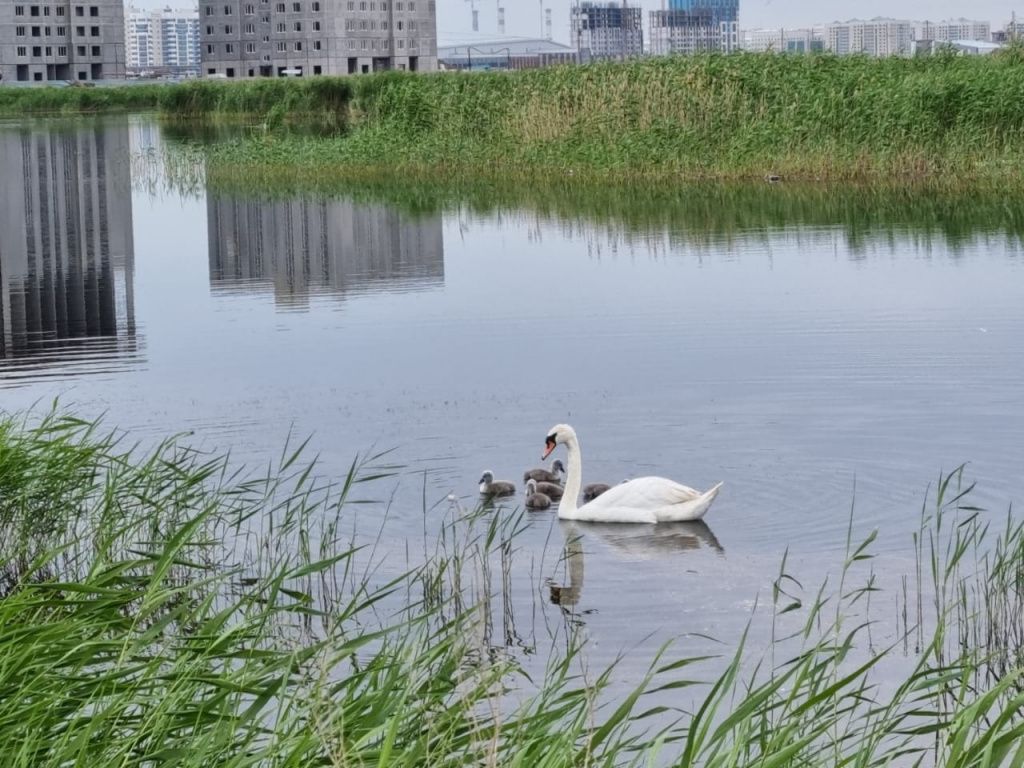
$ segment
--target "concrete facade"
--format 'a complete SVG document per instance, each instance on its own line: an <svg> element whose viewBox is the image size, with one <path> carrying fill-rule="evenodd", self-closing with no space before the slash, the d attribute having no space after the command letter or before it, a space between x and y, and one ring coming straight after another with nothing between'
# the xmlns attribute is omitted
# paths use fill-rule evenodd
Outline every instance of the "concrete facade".
<svg viewBox="0 0 1024 768"><path fill-rule="evenodd" d="M153 11L137 9L129 6L125 15L126 66L133 70L162 70L174 73L184 72L199 75L200 62L199 15L196 9L166 9Z"/></svg>
<svg viewBox="0 0 1024 768"><path fill-rule="evenodd" d="M935 22L925 21L915 23L915 40L919 41L932 40L943 41L966 40L991 41L991 22L962 19L952 19Z"/></svg>
<svg viewBox="0 0 1024 768"><path fill-rule="evenodd" d="M655 55L680 54L690 54L706 51L719 51L730 52L736 50L739 45L737 22L721 21L716 23L710 8L696 8L688 11L672 10L650 12L650 52Z"/></svg>
<svg viewBox="0 0 1024 768"><path fill-rule="evenodd" d="M614 0L604 2L580 2L571 8L571 31L582 62L597 59L618 59L642 56L644 52L644 38L642 26L642 9L638 6L628 6L624 8L622 3Z"/></svg>
<svg viewBox="0 0 1024 768"><path fill-rule="evenodd" d="M869 20L852 20L845 22L835 22L825 25L824 32L825 47L839 55L864 54L871 56L912 56L914 51L913 25L911 21L885 18L876 18Z"/></svg>
<svg viewBox="0 0 1024 768"><path fill-rule="evenodd" d="M742 31L740 47L744 50L754 52L769 52L806 53L824 50L824 28L807 28L779 29L755 29Z"/></svg>
<svg viewBox="0 0 1024 768"><path fill-rule="evenodd" d="M436 2L431 0L202 0L199 7L202 75L231 78L354 74L385 70L434 71L437 67Z"/></svg>
<svg viewBox="0 0 1024 768"><path fill-rule="evenodd" d="M128 126L121 124L69 132L40 129L0 129L0 184L5 202L0 208L0 358L34 359L38 366L64 366L85 358L132 356L137 350L133 290L134 259Z"/></svg>
<svg viewBox="0 0 1024 768"><path fill-rule="evenodd" d="M3 0L0 4L0 82L90 81L125 78L124 13L122 0L88 0L84 2L31 2L19 0Z"/></svg>

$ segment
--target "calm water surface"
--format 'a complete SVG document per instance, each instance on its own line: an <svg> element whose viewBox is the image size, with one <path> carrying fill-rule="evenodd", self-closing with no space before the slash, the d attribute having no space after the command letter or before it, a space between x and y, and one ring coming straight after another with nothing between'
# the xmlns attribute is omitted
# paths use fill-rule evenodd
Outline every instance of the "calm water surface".
<svg viewBox="0 0 1024 768"><path fill-rule="evenodd" d="M325 473L343 475L355 455L386 448L404 473L363 492L391 504L351 512L371 534L384 522L382 550L403 553L443 518L451 492L472 507L481 470L520 482L523 470L536 466L550 425L570 421L581 436L586 482L661 473L699 488L726 482L703 526L568 526L547 513L531 515L515 556L514 592L522 644L540 646L564 614L547 602L549 581L563 585L563 608L588 627L597 663L634 648L621 673L628 679L665 637L692 632L734 638L758 596L764 601L785 550L792 569L814 580L842 562L852 503L856 539L878 527L875 568L890 586L911 570L911 541L929 482L966 461L976 500L997 520L1021 494L1024 463L1024 269L1014 210L958 214L954 233L940 221L924 226L915 208L879 210L850 190L796 198L782 184L746 189L736 198L656 207L639 217L610 206L449 204L411 213L408 205L280 196L271 201L212 191L180 192L163 178L153 154L161 141L159 127L137 119L131 123L6 125L0 128L2 328L0 403L10 411L55 399L149 439L191 429L194 443L261 465L278 457L289 434L311 438ZM584 539L565 559L562 548L578 532ZM881 595L880 614L891 616L894 597ZM693 637L682 650L704 651L703 641Z"/></svg>

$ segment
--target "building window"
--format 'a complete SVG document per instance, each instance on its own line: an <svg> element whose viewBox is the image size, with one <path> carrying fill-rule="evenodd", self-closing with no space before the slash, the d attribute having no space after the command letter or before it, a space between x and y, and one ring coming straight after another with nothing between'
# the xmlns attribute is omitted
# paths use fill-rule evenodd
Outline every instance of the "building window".
<svg viewBox="0 0 1024 768"><path fill-rule="evenodd" d="M251 4L245 5L245 15L255 15L255 6Z"/></svg>
<svg viewBox="0 0 1024 768"><path fill-rule="evenodd" d="M320 40L317 40L313 41L313 49L318 51L323 49L322 48L321 42Z"/></svg>
<svg viewBox="0 0 1024 768"><path fill-rule="evenodd" d="M33 37L37 37L41 36L41 28L37 26L33 26L31 30L31 34Z"/></svg>
<svg viewBox="0 0 1024 768"><path fill-rule="evenodd" d="M363 31L367 31L368 29L368 21L364 20L363 19L360 23L360 30Z"/></svg>
<svg viewBox="0 0 1024 768"><path fill-rule="evenodd" d="M313 21L313 30L316 31L320 31L321 29L321 22L317 21Z"/></svg>
<svg viewBox="0 0 1024 768"><path fill-rule="evenodd" d="M303 47L301 41L296 41L294 44L294 50L297 51L302 51Z"/></svg>
<svg viewBox="0 0 1024 768"><path fill-rule="evenodd" d="M367 9L367 4L365 0L361 0L360 5L360 11L366 11Z"/></svg>
<svg viewBox="0 0 1024 768"><path fill-rule="evenodd" d="M416 3L411 0L408 3L408 11L410 12L414 12L415 10L415 4Z"/></svg>
<svg viewBox="0 0 1024 768"><path fill-rule="evenodd" d="M99 15L99 8L96 6L90 6L90 10L89 8L90 13L90 17L98 17Z"/></svg>
<svg viewBox="0 0 1024 768"><path fill-rule="evenodd" d="M317 12L321 11L321 6L319 2L313 2L312 5L312 11Z"/></svg>
<svg viewBox="0 0 1024 768"><path fill-rule="evenodd" d="M247 24L245 28L245 30L246 34L250 35L255 34L255 26L252 24Z"/></svg>
<svg viewBox="0 0 1024 768"><path fill-rule="evenodd" d="M233 44L229 44L231 43L225 45L225 53L231 54L234 53L234 48Z"/></svg>
<svg viewBox="0 0 1024 768"><path fill-rule="evenodd" d="M279 32L286 32L287 30L286 24L283 22L279 22L277 25L276 30Z"/></svg>
<svg viewBox="0 0 1024 768"><path fill-rule="evenodd" d="M92 46L91 48L92 52L92 56L96 57L100 57L101 55L101 47L99 46Z"/></svg>
<svg viewBox="0 0 1024 768"><path fill-rule="evenodd" d="M22 26L18 26L20 27L16 27L16 37L24 37L26 34L26 27Z"/></svg>
<svg viewBox="0 0 1024 768"><path fill-rule="evenodd" d="M299 32L303 31L302 30L302 23L297 21L298 22L294 22L294 31Z"/></svg>
<svg viewBox="0 0 1024 768"><path fill-rule="evenodd" d="M381 29L385 31L389 30L389 22L385 20L381 22Z"/></svg>
<svg viewBox="0 0 1024 768"><path fill-rule="evenodd" d="M347 3L347 10L351 12L355 10L355 5L354 0L349 0Z"/></svg>
<svg viewBox="0 0 1024 768"><path fill-rule="evenodd" d="M211 55L215 53L215 46L212 44L208 44L207 47L207 53Z"/></svg>
<svg viewBox="0 0 1024 768"><path fill-rule="evenodd" d="M322 66L318 65L313 66L313 74L316 75L321 75L322 73Z"/></svg>
<svg viewBox="0 0 1024 768"><path fill-rule="evenodd" d="M276 6L276 11L280 13L284 13L286 9L285 4L283 3L278 3Z"/></svg>
<svg viewBox="0 0 1024 768"><path fill-rule="evenodd" d="M301 12L301 3L295 2L293 4L293 12Z"/></svg>
<svg viewBox="0 0 1024 768"><path fill-rule="evenodd" d="M52 47L50 46L46 46L45 49L45 56L48 57L52 57Z"/></svg>
<svg viewBox="0 0 1024 768"><path fill-rule="evenodd" d="M85 28L84 26L80 26L76 27L76 36L77 36L81 37L86 35Z"/></svg>
<svg viewBox="0 0 1024 768"><path fill-rule="evenodd" d="M286 43L284 42L278 42L276 45L276 50L279 52L285 52L286 50Z"/></svg>
<svg viewBox="0 0 1024 768"><path fill-rule="evenodd" d="M270 41L270 36L268 35L264 35L262 39L263 43L269 43Z"/></svg>
<svg viewBox="0 0 1024 768"><path fill-rule="evenodd" d="M61 36L62 37L66 36L66 27L61 26L57 26L57 36Z"/></svg>
<svg viewBox="0 0 1024 768"><path fill-rule="evenodd" d="M76 51L77 55L83 57L87 56L87 50L86 46L77 46Z"/></svg>
<svg viewBox="0 0 1024 768"><path fill-rule="evenodd" d="M397 42L397 47L400 49L404 49L405 45L404 44L404 40L400 39Z"/></svg>
<svg viewBox="0 0 1024 768"><path fill-rule="evenodd" d="M43 15L46 16L50 16L50 7L48 6L44 6L43 9Z"/></svg>
<svg viewBox="0 0 1024 768"><path fill-rule="evenodd" d="M348 48L351 49L355 49L356 45L356 41L353 39L349 39L348 42Z"/></svg>
<svg viewBox="0 0 1024 768"><path fill-rule="evenodd" d="M225 5L224 8L224 15L232 15L232 7L229 5Z"/></svg>
<svg viewBox="0 0 1024 768"><path fill-rule="evenodd" d="M255 43L246 43L245 49L247 54L248 53L255 53L256 49Z"/></svg>
<svg viewBox="0 0 1024 768"><path fill-rule="evenodd" d="M346 31L355 31L355 21L351 19L347 19L345 23L345 27Z"/></svg>
<svg viewBox="0 0 1024 768"><path fill-rule="evenodd" d="M76 6L75 11L76 18L77 17L83 17L84 15L84 7L80 6Z"/></svg>
<svg viewBox="0 0 1024 768"><path fill-rule="evenodd" d="M206 6L205 11L205 15L208 16L213 16L215 12L213 6Z"/></svg>
<svg viewBox="0 0 1024 768"><path fill-rule="evenodd" d="M19 46L17 49L17 57L27 57L27 47L23 46Z"/></svg>
<svg viewBox="0 0 1024 768"><path fill-rule="evenodd" d="M387 4L386 2L382 2L381 5L381 11L387 11L388 9Z"/></svg>
<svg viewBox="0 0 1024 768"><path fill-rule="evenodd" d="M208 68L207 72L209 76L210 75L215 75L216 73L216 69L214 68Z"/></svg>
<svg viewBox="0 0 1024 768"><path fill-rule="evenodd" d="M100 28L96 26L94 26L90 28L90 33L92 37L99 37L100 35Z"/></svg>
<svg viewBox="0 0 1024 768"><path fill-rule="evenodd" d="M34 17L38 17L40 14L39 10L39 6L30 6L30 16Z"/></svg>
<svg viewBox="0 0 1024 768"><path fill-rule="evenodd" d="M400 32L403 28L404 22L400 20L396 22L397 28Z"/></svg>
<svg viewBox="0 0 1024 768"><path fill-rule="evenodd" d="M65 16L65 8L62 6L58 6L56 10L56 15L59 16Z"/></svg>
<svg viewBox="0 0 1024 768"><path fill-rule="evenodd" d="M32 51L32 57L41 57L42 53L42 49L41 46L33 46Z"/></svg>
<svg viewBox="0 0 1024 768"><path fill-rule="evenodd" d="M15 16L24 16L24 6L18 5L19 6L15 6L14 13L15 11Z"/></svg>
<svg viewBox="0 0 1024 768"><path fill-rule="evenodd" d="M211 25L207 25L206 28L206 34L212 36L214 33L214 27Z"/></svg>
<svg viewBox="0 0 1024 768"><path fill-rule="evenodd" d="M233 34L233 26L231 25L224 25L224 34L227 35Z"/></svg>
<svg viewBox="0 0 1024 768"><path fill-rule="evenodd" d="M366 50L368 46L367 45L367 41L368 40L364 39L360 41L360 47L362 50Z"/></svg>
<svg viewBox="0 0 1024 768"><path fill-rule="evenodd" d="M400 12L403 11L403 3L399 1L395 3L395 10Z"/></svg>

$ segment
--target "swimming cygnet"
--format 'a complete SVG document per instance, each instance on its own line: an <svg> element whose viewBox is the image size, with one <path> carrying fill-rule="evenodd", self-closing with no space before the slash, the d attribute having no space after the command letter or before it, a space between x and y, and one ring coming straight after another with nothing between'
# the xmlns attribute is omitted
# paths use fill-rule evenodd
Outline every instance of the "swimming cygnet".
<svg viewBox="0 0 1024 768"><path fill-rule="evenodd" d="M557 483L561 483L561 475L565 470L564 464L560 459L556 459L553 463L550 471L543 468L537 468L526 471L523 478L524 483L531 479L541 482Z"/></svg>
<svg viewBox="0 0 1024 768"><path fill-rule="evenodd" d="M530 479L527 483L525 506L530 509L547 509L551 507L552 503L552 499L547 495L537 491L537 481Z"/></svg>
<svg viewBox="0 0 1024 768"><path fill-rule="evenodd" d="M479 489L481 495L491 498L507 496L515 494L515 487L513 483L506 481L495 481L493 472L487 470L481 475Z"/></svg>

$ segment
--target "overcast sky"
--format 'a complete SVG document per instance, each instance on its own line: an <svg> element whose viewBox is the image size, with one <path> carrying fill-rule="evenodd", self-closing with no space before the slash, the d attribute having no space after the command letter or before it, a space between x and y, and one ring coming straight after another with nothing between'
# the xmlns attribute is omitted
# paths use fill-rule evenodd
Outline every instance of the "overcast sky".
<svg viewBox="0 0 1024 768"><path fill-rule="evenodd" d="M1010 18L1015 9L1024 20L1024 0L1017 9L1009 0L874 0L829 0L823 3L818 0L740 0L740 25L742 29L765 27L801 27L829 21L880 16L937 21L943 19L965 17L991 22L993 29L1001 28ZM473 40L470 0L437 0L439 37L442 42L453 43ZM539 36L543 34L541 0L500 0L506 11L506 36ZM553 34L556 40L569 43L569 11L573 0L544 0L543 7L552 9ZM499 0L474 0L473 4L479 12L480 26L479 39L490 39L497 36L497 8ZM184 0L133 0L132 5L155 8L164 6L185 7L195 4ZM662 0L641 0L645 11L662 8ZM633 6L638 0L629 0Z"/></svg>

